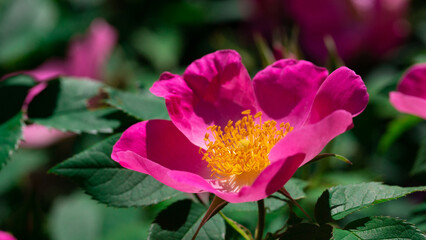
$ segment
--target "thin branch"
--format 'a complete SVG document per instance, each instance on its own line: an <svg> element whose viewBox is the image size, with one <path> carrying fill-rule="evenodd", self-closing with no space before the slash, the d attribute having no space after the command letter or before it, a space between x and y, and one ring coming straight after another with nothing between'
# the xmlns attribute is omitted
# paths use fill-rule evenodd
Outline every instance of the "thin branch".
<svg viewBox="0 0 426 240"><path fill-rule="evenodd" d="M305 215L305 217L306 215L311 222L312 220L312 219L308 213L293 199L288 191L283 187L277 191L282 194L290 200L291 202L292 203L300 209Z"/></svg>

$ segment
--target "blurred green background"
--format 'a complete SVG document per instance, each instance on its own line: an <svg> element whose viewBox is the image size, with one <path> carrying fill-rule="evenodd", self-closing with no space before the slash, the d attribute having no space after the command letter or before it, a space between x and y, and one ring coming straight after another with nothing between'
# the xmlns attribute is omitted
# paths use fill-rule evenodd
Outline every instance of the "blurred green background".
<svg viewBox="0 0 426 240"><path fill-rule="evenodd" d="M106 62L102 75L104 82L114 87L131 92L146 91L163 71L182 73L188 64L206 54L216 50L230 48L238 51L251 76L264 67L266 58L271 54L276 42L275 33L268 34L257 28L258 24L269 24L254 17L257 7L255 1L243 0L171 0L153 1L131 0L1 0L0 5L0 76L17 71L34 69L52 57L65 59L71 38L85 35L92 21L100 18L104 19L117 31L118 41ZM426 185L425 153L418 152L426 138L426 120L397 112L388 102L388 93L394 90L404 71L413 64L426 61L426 1L412 0L406 20L411 24L409 35L399 47L394 49L391 55L379 60L354 63L348 65L365 80L370 97L369 105L363 113L354 119L355 128L334 139L324 150L342 155L353 161L351 166L334 159L327 159L300 169L295 176L307 180L306 198L300 201L311 214L314 203L324 189L334 185L370 181L381 181L390 185L409 186ZM145 239L152 221L157 213L167 206L167 202L147 208L114 209L98 203L85 194L70 179L46 173L51 167L105 138L107 134L90 135L80 134L60 141L48 147L40 149L19 149L0 172L0 230L10 231L19 239L92 239ZM426 232L426 195L420 193L357 213L353 218L374 214L396 216L407 219ZM275 28L279 32L278 43L287 50L297 54L295 35L298 26L283 12L283 17ZM268 229L275 229L283 222L286 209L280 209L268 215ZM247 218L245 213L235 213L234 219L254 230L256 222L255 218ZM413 169L416 158L420 165Z"/></svg>

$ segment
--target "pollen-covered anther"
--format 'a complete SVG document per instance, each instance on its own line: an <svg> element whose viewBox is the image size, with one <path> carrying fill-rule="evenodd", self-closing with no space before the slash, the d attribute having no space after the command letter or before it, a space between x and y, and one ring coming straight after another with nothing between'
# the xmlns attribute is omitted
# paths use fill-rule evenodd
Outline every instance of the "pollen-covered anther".
<svg viewBox="0 0 426 240"><path fill-rule="evenodd" d="M207 148L203 153L203 159L208 162L208 166L212 171L212 176L223 179L232 178L232 179L250 175L256 176L265 168L270 164L268 156L270 151L278 141L285 137L287 133L293 130L289 123L281 123L278 127L276 122L272 120L262 122L262 113L258 112L252 116L250 109L242 112L244 117L236 122L230 121L223 129L219 126L214 125L207 128L211 134L207 133L204 138Z"/></svg>

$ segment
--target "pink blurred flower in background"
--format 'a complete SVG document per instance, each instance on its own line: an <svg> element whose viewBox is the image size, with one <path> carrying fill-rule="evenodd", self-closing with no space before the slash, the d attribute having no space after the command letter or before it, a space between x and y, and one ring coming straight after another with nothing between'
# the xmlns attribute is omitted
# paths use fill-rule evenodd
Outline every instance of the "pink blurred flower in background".
<svg viewBox="0 0 426 240"><path fill-rule="evenodd" d="M260 200L277 191L290 179L297 169L315 157L331 139L353 127L352 118L362 112L368 101L368 95L362 79L348 68L342 67L330 74L324 69L304 60L284 59L276 62L258 73L252 81L237 52L230 50L222 50L207 55L193 62L182 75L164 72L150 90L153 94L164 98L171 120L150 120L137 123L126 130L113 148L112 158L124 167L153 176L157 180L175 189L188 193L210 192L229 202L243 202Z"/></svg>
<svg viewBox="0 0 426 240"><path fill-rule="evenodd" d="M398 111L418 116L426 120L426 63L421 63L413 66L407 70L397 88L397 91L390 92L390 102Z"/></svg>
<svg viewBox="0 0 426 240"><path fill-rule="evenodd" d="M286 3L288 14L293 18L300 29L300 42L302 49L306 56L322 64L327 60L328 55L328 51L324 43L324 38L329 35L334 40L338 53L343 60L348 63L355 61L364 56L376 59L381 58L400 45L407 36L410 28L406 17L408 10L409 0L325 0L321 1L313 0L284 0Z"/></svg>
<svg viewBox="0 0 426 240"><path fill-rule="evenodd" d="M16 238L11 234L7 232L5 232L0 230L0 240L16 240Z"/></svg>
<svg viewBox="0 0 426 240"><path fill-rule="evenodd" d="M285 20L289 18L285 14L285 5L283 0L253 0L249 2L242 0L240 6L243 11L247 11L246 8L250 8L250 19L253 26L254 30L260 32L270 41L274 31L282 27Z"/></svg>
<svg viewBox="0 0 426 240"><path fill-rule="evenodd" d="M32 76L40 82L49 80L60 75L79 77L87 77L92 79L101 81L102 77L102 72L104 65L116 43L117 39L117 34L115 29L104 20L100 19L95 19L90 26L87 35L83 37L77 36L72 39L68 50L67 59L52 59L47 61L37 68L33 70L25 71L21 72Z"/></svg>
<svg viewBox="0 0 426 240"><path fill-rule="evenodd" d="M105 21L101 19L96 19L91 24L86 36L82 37L76 37L71 41L66 59L52 59L47 61L37 68L33 70L23 71L14 74L22 73L27 74L35 78L40 84L30 90L28 95L24 103L24 109L26 109L33 98L48 85L44 82L60 76L86 77L98 81L102 81L102 72L107 59L115 45L117 40L117 35L116 30ZM39 148L48 146L72 134L65 133L55 129L49 129L43 126L35 124L24 127L23 134L23 140L20 146L32 148Z"/></svg>

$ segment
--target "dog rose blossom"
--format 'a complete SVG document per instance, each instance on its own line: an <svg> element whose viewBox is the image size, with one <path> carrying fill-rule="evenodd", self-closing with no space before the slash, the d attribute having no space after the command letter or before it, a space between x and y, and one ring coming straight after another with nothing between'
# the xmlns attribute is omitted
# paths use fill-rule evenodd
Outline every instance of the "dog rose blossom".
<svg viewBox="0 0 426 240"><path fill-rule="evenodd" d="M426 63L421 63L413 66L407 70L397 88L397 91L390 92L390 102L398 111L418 116L426 120Z"/></svg>
<svg viewBox="0 0 426 240"><path fill-rule="evenodd" d="M222 50L207 55L189 65L183 75L164 72L150 90L155 95L164 98L171 120L148 120L135 124L126 130L113 148L112 159L126 168L150 175L159 181L180 191L191 193L210 192L226 201L235 203L260 200L277 191L288 181L298 168L314 158L331 139L353 127L352 118L362 112L368 101L368 95L362 79L347 67L341 67L329 75L325 68L318 67L309 62L301 60L285 59L278 61L259 72L252 81L238 53L232 50Z"/></svg>

